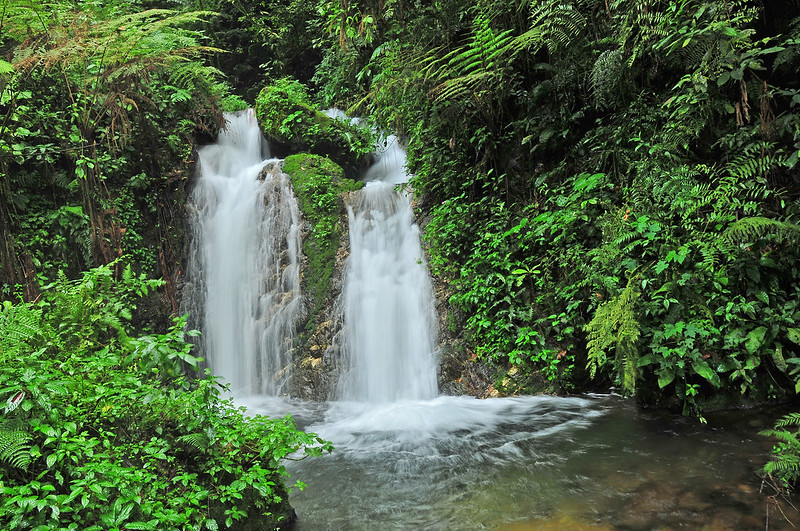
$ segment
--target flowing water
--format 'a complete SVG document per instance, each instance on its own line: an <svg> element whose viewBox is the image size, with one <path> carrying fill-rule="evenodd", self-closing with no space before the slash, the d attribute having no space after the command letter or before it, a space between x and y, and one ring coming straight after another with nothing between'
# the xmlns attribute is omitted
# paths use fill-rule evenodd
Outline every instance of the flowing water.
<svg viewBox="0 0 800 531"><path fill-rule="evenodd" d="M344 294L344 335L343 350L348 368L340 377L338 395L341 399L371 402L386 402L404 399L430 399L437 395L436 366L434 357L435 335L435 318L432 288L422 254L418 227L413 221L413 214L408 195L395 191L393 185L380 181L367 182L349 209L350 254L347 261Z"/></svg>
<svg viewBox="0 0 800 531"><path fill-rule="evenodd" d="M190 325L202 331L202 353L215 373L226 378L235 394L280 394L288 377L287 369L295 325L302 311L300 288L300 213L287 176L279 171L262 172L268 161L268 152L252 110L226 116L227 124L216 144L199 149L199 175L190 199L194 209L191 221L192 239L188 262L188 286L185 291L184 306L191 319Z"/></svg>
<svg viewBox="0 0 800 531"><path fill-rule="evenodd" d="M761 481L756 473L769 456L770 442L756 434L780 415L776 410L738 411L707 415L708 424L666 413L642 411L631 401L610 394L579 397L528 397L481 399L441 396L434 399L377 404L349 402L319 403L284 401L268 397L251 397L242 403L255 413L282 415L290 411L301 426L334 442L335 450L330 455L287 464L292 477L308 484L304 491L294 490L290 499L298 514L297 530L536 530L632 530L677 529L735 530L764 529L769 506L769 529L792 529L765 495L774 493L769 487L760 495ZM800 514L783 502L782 508L793 522L800 522Z"/></svg>
<svg viewBox="0 0 800 531"><path fill-rule="evenodd" d="M345 366L340 380L339 401L319 404L266 395L280 395L294 324L300 309L298 215L285 175L275 171L258 181L265 155L251 113L232 116L218 144L200 150L201 175L191 200L196 208L187 306L204 332L204 346L212 368L232 381L238 401L250 411L279 417L291 412L299 426L334 442L335 452L324 457L286 463L291 475L309 485L291 494L300 530L470 529L526 530L541 529L764 529L769 509L769 530L790 527L760 490L757 471L769 455L770 441L755 435L778 417L777 411L737 412L706 416L710 423L641 410L616 395L600 395L566 398L544 396L486 399L436 396L432 295L408 196L392 186L405 180L402 151L395 141L389 143L367 175L369 182L349 211L351 245L343 297ZM783 504L787 516L800 522L800 515Z"/></svg>

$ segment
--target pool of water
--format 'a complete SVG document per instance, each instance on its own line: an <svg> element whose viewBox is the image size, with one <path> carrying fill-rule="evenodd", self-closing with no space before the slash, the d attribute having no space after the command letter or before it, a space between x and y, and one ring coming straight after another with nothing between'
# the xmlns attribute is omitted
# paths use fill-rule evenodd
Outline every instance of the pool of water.
<svg viewBox="0 0 800 531"><path fill-rule="evenodd" d="M577 398L539 396L479 400L466 397L440 397L433 400L380 404L299 402L256 396L242 402L251 412L277 416L292 413L300 426L333 442L336 451L325 457L292 462L287 467L293 478L308 484L304 491L294 490L290 499L298 514L297 530L347 529L360 530L391 529L491 529L511 531L535 529L725 529L766 529L792 528L767 496L774 491L763 487L757 471L769 457L772 442L756 434L771 425L782 412L775 410L736 411L707 415L708 424L660 412L641 411L632 402L613 395L593 395ZM791 521L800 524L800 515L783 501L780 508Z"/></svg>

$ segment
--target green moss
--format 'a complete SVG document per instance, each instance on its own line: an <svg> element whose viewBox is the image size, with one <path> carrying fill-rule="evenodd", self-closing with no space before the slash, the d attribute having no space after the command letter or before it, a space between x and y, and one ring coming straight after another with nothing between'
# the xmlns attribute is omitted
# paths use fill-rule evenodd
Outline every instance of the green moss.
<svg viewBox="0 0 800 531"><path fill-rule="evenodd" d="M304 151L326 156L341 166L346 174L354 176L368 165L374 145L374 137L367 128L356 126L346 121L331 118L314 107L304 85L290 78L282 78L263 88L256 99L255 110L258 121L266 137L274 143L283 144L277 146L279 153L282 149L292 152Z"/></svg>
<svg viewBox="0 0 800 531"><path fill-rule="evenodd" d="M344 211L343 194L360 188L363 183L344 178L342 167L324 156L302 153L286 157L283 171L290 176L299 205L311 227L311 232L303 241L303 251L309 263L303 280L305 290L311 301L310 314L307 329L313 330L319 314L331 294L331 280L336 262L336 254L341 242L342 230L339 221Z"/></svg>

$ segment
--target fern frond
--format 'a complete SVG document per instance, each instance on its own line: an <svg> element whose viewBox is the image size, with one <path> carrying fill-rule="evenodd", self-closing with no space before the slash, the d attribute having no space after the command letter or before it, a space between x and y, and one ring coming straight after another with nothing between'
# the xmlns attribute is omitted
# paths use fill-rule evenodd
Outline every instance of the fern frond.
<svg viewBox="0 0 800 531"><path fill-rule="evenodd" d="M786 415L777 421L775 425L776 428L783 428L787 426L800 426L800 412L794 412Z"/></svg>
<svg viewBox="0 0 800 531"><path fill-rule="evenodd" d="M775 241L780 243L795 244L800 243L800 225L788 222L762 217L749 217L737 221L728 227L721 236L721 239L728 243L737 244L751 242L764 238L768 236Z"/></svg>
<svg viewBox="0 0 800 531"><path fill-rule="evenodd" d="M469 42L434 61L427 67L431 79L440 81L430 92L436 101L449 100L462 100L469 99L473 93L478 93L492 87L495 81L501 77L505 68L513 58L516 52L513 47L512 30L497 33L492 30L486 17L478 16L473 24L473 35Z"/></svg>
<svg viewBox="0 0 800 531"><path fill-rule="evenodd" d="M198 451L203 452L207 451L211 441L206 433L198 432L196 433L187 434L177 438L178 441Z"/></svg>
<svg viewBox="0 0 800 531"><path fill-rule="evenodd" d="M634 288L633 282L629 280L627 287L616 297L604 303L598 307L593 318L585 327L588 340L588 359L587 368L594 379L597 370L605 364L607 359L606 351L614 344L615 350L615 368L618 373L624 392L629 393L634 391L637 376L636 363L638 359L637 343L641 333L641 326L635 315L636 304L639 294Z"/></svg>
<svg viewBox="0 0 800 531"><path fill-rule="evenodd" d="M530 29L516 38L513 45L518 51L527 50L536 51L545 46L551 54L556 52L559 48L565 47L582 32L586 24L586 19L576 6L569 2L564 2L556 0L547 0L540 2L531 2Z"/></svg>
<svg viewBox="0 0 800 531"><path fill-rule="evenodd" d="M25 470L32 460L30 452L32 438L30 434L20 429L12 428L5 424L0 423L0 462L6 463L13 468Z"/></svg>
<svg viewBox="0 0 800 531"><path fill-rule="evenodd" d="M603 51L595 62L591 74L591 80L592 96L598 109L609 109L615 107L619 98L613 98L616 96L621 83L625 79L626 73L625 64L623 60L623 56L624 52L622 48Z"/></svg>

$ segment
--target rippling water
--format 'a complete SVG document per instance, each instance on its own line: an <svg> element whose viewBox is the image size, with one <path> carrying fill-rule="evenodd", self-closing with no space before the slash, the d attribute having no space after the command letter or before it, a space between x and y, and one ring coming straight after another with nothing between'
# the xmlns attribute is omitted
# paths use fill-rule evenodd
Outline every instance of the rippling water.
<svg viewBox="0 0 800 531"><path fill-rule="evenodd" d="M773 411L741 411L708 416L707 426L694 419L638 410L631 402L611 395L594 395L580 398L524 397L481 400L464 397L440 397L433 400L383 404L341 403L320 404L251 396L245 404L251 411L275 416L291 412L301 426L332 441L337 449L331 455L290 464L291 475L309 485L304 491L295 491L290 499L299 516L297 530L346 529L504 529L765 529L767 497L759 492L761 481L756 473L770 454L771 442L756 434L779 415ZM791 528L773 508L769 529ZM795 521L800 521L797 512L786 513Z"/></svg>

